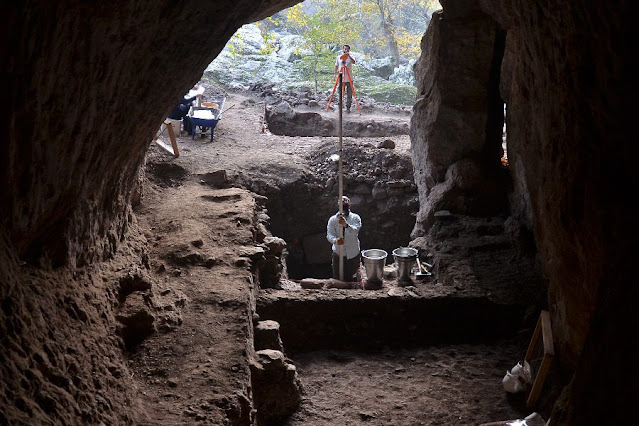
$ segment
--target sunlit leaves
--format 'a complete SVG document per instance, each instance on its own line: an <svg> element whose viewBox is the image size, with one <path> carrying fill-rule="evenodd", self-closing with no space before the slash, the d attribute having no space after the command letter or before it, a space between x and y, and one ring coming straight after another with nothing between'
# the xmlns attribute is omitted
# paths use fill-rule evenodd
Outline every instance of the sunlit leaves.
<svg viewBox="0 0 639 426"><path fill-rule="evenodd" d="M334 63L334 50L344 44L354 44L360 39L360 31L362 24L357 15L357 10L354 6L355 2L347 0L338 1L334 0L308 0L303 3L292 7L287 10L287 24L292 32L303 36L303 46L311 53L302 58L301 68L312 74L317 90L318 80L322 75L327 76L331 75Z"/></svg>
<svg viewBox="0 0 639 426"><path fill-rule="evenodd" d="M238 30L231 38L227 43L226 47L227 47L230 54L234 59L239 55L243 48L245 44L242 35Z"/></svg>

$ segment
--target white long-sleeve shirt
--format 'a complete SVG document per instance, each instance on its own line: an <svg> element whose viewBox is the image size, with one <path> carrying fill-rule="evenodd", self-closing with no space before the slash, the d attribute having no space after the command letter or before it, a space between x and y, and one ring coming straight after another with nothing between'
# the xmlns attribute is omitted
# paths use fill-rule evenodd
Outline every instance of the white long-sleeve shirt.
<svg viewBox="0 0 639 426"><path fill-rule="evenodd" d="M362 225L360 216L350 211L349 214L344 216L349 227L344 228L344 252L346 255L347 259L352 259L360 253L360 243L358 235ZM336 242L339 237L339 230L340 226L338 222L339 213L337 213L329 218L327 226L327 239L332 245L332 252L339 253Z"/></svg>

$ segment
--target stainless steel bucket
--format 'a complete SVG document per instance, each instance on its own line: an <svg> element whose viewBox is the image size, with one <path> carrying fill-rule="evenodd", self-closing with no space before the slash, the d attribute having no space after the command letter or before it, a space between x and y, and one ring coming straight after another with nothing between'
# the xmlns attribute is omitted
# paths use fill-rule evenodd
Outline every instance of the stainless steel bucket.
<svg viewBox="0 0 639 426"><path fill-rule="evenodd" d="M368 282L373 283L381 283L383 278L383 271L387 255L386 251L379 249L368 249L361 252Z"/></svg>
<svg viewBox="0 0 639 426"><path fill-rule="evenodd" d="M397 265L397 269L398 281L411 281L411 272L418 254L418 250L413 248L407 247L400 247L395 249L394 249L392 253L394 257L395 261Z"/></svg>

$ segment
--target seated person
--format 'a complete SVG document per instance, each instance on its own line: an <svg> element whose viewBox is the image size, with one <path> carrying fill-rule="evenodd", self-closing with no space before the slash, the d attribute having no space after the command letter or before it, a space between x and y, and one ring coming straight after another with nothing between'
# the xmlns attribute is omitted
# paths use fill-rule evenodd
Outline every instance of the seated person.
<svg viewBox="0 0 639 426"><path fill-rule="evenodd" d="M191 134L191 123L188 118L188 114L189 110L193 103L196 99L201 99L205 88L194 85L187 95L183 96L182 98L168 116L168 118L175 120L182 120L184 129L187 133Z"/></svg>

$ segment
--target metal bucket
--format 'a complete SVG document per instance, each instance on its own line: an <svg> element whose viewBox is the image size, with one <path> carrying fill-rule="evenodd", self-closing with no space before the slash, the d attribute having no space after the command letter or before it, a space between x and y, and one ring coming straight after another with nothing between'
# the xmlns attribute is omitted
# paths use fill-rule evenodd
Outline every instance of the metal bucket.
<svg viewBox="0 0 639 426"><path fill-rule="evenodd" d="M379 249L368 249L361 252L368 282L373 283L381 283L383 278L383 271L387 255L386 251Z"/></svg>
<svg viewBox="0 0 639 426"><path fill-rule="evenodd" d="M399 281L411 281L411 272L418 254L418 250L413 248L407 247L400 247L395 249L394 249L392 253L394 257L395 261L397 265L397 273Z"/></svg>

